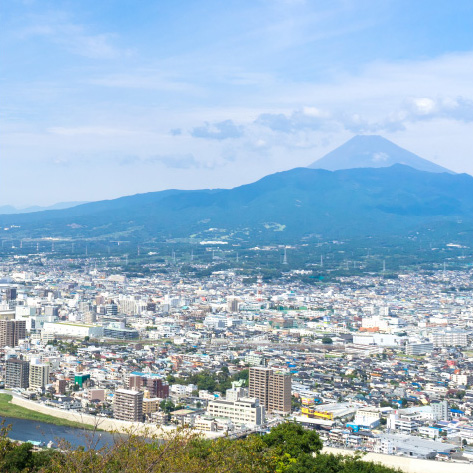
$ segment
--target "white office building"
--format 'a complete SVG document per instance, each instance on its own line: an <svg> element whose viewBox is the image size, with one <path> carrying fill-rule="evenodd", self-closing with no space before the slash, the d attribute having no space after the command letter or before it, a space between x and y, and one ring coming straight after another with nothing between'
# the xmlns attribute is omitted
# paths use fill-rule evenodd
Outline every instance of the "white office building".
<svg viewBox="0 0 473 473"><path fill-rule="evenodd" d="M457 346L466 347L468 344L467 336L467 332L463 330L447 330L445 331L433 332L431 336L431 340L435 348L436 347L450 347Z"/></svg>
<svg viewBox="0 0 473 473"><path fill-rule="evenodd" d="M432 352L434 347L433 343L429 342L423 342L419 343L407 343L405 351L407 355L421 355L428 354Z"/></svg>
<svg viewBox="0 0 473 473"><path fill-rule="evenodd" d="M209 401L207 409L207 414L214 417L219 418L229 419L235 424L242 424L250 426L257 426L263 424L265 419L265 408L259 404L259 400L254 398L241 398L236 401L221 400Z"/></svg>
<svg viewBox="0 0 473 473"><path fill-rule="evenodd" d="M380 415L379 411L375 409L366 408L362 408L357 411L354 419L354 423L361 426L366 427L370 429L377 427L380 423Z"/></svg>

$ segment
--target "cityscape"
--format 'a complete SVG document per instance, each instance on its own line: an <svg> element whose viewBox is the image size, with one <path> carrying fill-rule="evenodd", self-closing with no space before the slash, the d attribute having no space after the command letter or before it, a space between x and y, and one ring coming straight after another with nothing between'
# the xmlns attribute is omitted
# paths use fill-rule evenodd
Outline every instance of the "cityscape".
<svg viewBox="0 0 473 473"><path fill-rule="evenodd" d="M230 0L130 1L10 0L2 3L0 22L0 473L472 473L473 463L473 2L466 0Z"/></svg>
<svg viewBox="0 0 473 473"><path fill-rule="evenodd" d="M99 427L111 430L137 425L168 429L186 425L211 438L230 435L234 438L267 430L289 419L317 432L328 447L437 460L471 459L473 452L468 446L473 440L473 287L471 271L443 271L399 274L395 279L380 272L365 276L343 277L314 286L288 279L265 283L260 276L250 285L234 270L217 270L199 279L182 277L179 266L163 263L169 270L165 276L128 277L109 267L107 259L81 259L72 264L70 259L39 254L5 260L1 267L0 341L3 354L2 369L5 389L13 396L14 404L49 414L90 423L95 415Z"/></svg>

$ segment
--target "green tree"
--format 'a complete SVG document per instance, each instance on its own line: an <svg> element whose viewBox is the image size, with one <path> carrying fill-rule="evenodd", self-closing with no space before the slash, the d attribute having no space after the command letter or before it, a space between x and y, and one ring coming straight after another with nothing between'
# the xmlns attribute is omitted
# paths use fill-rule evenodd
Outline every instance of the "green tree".
<svg viewBox="0 0 473 473"><path fill-rule="evenodd" d="M299 424L286 423L273 428L269 434L263 436L251 435L244 439L236 440L221 438L213 440L203 439L190 430L178 430L164 435L165 439L158 439L151 434L138 436L131 429L125 437L117 436L115 443L95 451L92 441L88 448L81 447L75 448L65 442L61 443L60 450L36 453L32 452L30 444L16 445L5 436L8 430L2 427L0 437L0 473L93 473L97 472L112 473L173 473L177 472L196 473L393 473L400 472L381 465L363 461L359 455L352 456L330 455L320 453L322 445L316 432L304 430Z"/></svg>
<svg viewBox="0 0 473 473"><path fill-rule="evenodd" d="M15 446L8 450L5 455L2 462L2 471L15 473L24 471L25 470L30 470L34 465L32 447L34 446L30 443L24 443L18 446Z"/></svg>
<svg viewBox="0 0 473 473"><path fill-rule="evenodd" d="M293 458L297 458L302 454L311 454L320 452L323 446L322 442L315 431L304 429L301 425L294 422L285 422L275 427L267 434L263 436L263 441L267 446L277 450L282 454L287 453Z"/></svg>
<svg viewBox="0 0 473 473"><path fill-rule="evenodd" d="M174 402L170 399L165 399L160 402L160 407L164 412L168 414L174 410L175 410L175 406Z"/></svg>

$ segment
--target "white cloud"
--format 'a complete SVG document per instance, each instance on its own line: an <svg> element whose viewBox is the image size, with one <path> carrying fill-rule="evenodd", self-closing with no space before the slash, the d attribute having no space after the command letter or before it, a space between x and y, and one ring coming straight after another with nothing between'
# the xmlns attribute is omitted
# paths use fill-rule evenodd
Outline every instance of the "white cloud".
<svg viewBox="0 0 473 473"><path fill-rule="evenodd" d="M93 126L82 126L80 127L50 127L47 131L52 134L67 136L81 136L86 135L107 136L126 135L139 133L131 130L112 128Z"/></svg>
<svg viewBox="0 0 473 473"><path fill-rule="evenodd" d="M423 116L429 115L433 113L436 107L435 101L430 98L415 98L411 99L412 109L413 113L418 115Z"/></svg>
<svg viewBox="0 0 473 473"><path fill-rule="evenodd" d="M33 23L23 28L17 32L17 36L23 40L36 37L42 37L57 45L61 46L70 52L78 55L94 59L113 59L131 55L132 51L128 48L120 48L115 43L119 36L113 33L93 33L83 25L77 24L70 20L67 14L56 11L32 18Z"/></svg>
<svg viewBox="0 0 473 473"><path fill-rule="evenodd" d="M243 134L243 127L234 123L232 120L224 120L224 121L213 123L206 123L202 126L195 127L191 131L191 135L196 138L204 138L216 140L223 140L231 138L240 138Z"/></svg>

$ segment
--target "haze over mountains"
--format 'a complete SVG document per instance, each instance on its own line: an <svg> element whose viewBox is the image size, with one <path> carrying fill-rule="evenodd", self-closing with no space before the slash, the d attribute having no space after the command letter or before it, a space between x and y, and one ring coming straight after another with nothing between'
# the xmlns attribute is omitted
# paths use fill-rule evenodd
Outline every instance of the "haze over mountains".
<svg viewBox="0 0 473 473"><path fill-rule="evenodd" d="M0 215L13 214L27 213L38 212L48 210L58 210L65 209L77 206L88 202L61 202L48 206L30 206L22 208L19 208L9 205L0 206Z"/></svg>
<svg viewBox="0 0 473 473"><path fill-rule="evenodd" d="M323 169L299 168L266 176L256 182L231 189L171 190L124 197L118 199L88 203L67 209L16 215L1 215L0 220L4 238L40 238L51 237L77 239L94 239L161 240L181 238L197 241L215 238L230 240L295 241L315 235L338 238L365 237L384 235L408 235L421 229L443 227L461 222L464 228L473 228L473 177L465 174L455 174L406 151L380 137L356 137L317 162L317 166L336 168L347 162L355 168L331 171ZM373 157L374 153L386 153L382 160ZM374 163L372 167L359 168L369 162ZM415 165L431 171L414 169Z"/></svg>
<svg viewBox="0 0 473 473"><path fill-rule="evenodd" d="M453 172L445 168L420 157L400 147L388 140L378 135L357 135L342 145L307 167L314 169L324 169L334 171L343 169L388 167L397 164L401 164L406 165L418 170L430 172Z"/></svg>

